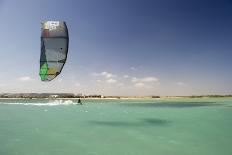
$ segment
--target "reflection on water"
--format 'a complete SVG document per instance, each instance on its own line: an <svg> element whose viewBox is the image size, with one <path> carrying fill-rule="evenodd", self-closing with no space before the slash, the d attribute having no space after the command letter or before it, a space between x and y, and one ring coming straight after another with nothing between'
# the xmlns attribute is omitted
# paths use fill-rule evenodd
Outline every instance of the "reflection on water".
<svg viewBox="0 0 232 155"><path fill-rule="evenodd" d="M170 123L170 121L163 119L149 118L146 118L142 119L143 121L150 124L159 125L164 125Z"/></svg>
<svg viewBox="0 0 232 155"><path fill-rule="evenodd" d="M149 126L163 126L168 124L172 122L164 119L150 118L144 118L139 121L135 122L129 121L99 121L93 120L95 121L88 121L92 124L107 126L118 127L132 127Z"/></svg>
<svg viewBox="0 0 232 155"><path fill-rule="evenodd" d="M228 105L224 106L227 107L232 108L232 106Z"/></svg>
<svg viewBox="0 0 232 155"><path fill-rule="evenodd" d="M129 106L146 107L160 107L177 108L187 108L196 107L213 106L220 106L223 104L218 104L215 102L159 102L155 103L126 103L122 105Z"/></svg>

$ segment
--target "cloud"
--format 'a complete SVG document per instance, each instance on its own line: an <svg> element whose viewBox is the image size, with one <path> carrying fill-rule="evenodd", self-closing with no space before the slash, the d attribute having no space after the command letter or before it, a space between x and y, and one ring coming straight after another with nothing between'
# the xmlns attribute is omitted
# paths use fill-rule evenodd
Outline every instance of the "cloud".
<svg viewBox="0 0 232 155"><path fill-rule="evenodd" d="M133 77L131 78L131 82L134 83L134 87L141 88L151 88L155 85L153 84L159 84L159 79L153 76L149 76L141 78Z"/></svg>
<svg viewBox="0 0 232 155"><path fill-rule="evenodd" d="M134 71L138 69L134 67L133 67L129 68Z"/></svg>
<svg viewBox="0 0 232 155"><path fill-rule="evenodd" d="M104 71L100 73L92 73L92 76L100 76L105 78L106 79L112 78L117 76L113 74L105 71Z"/></svg>
<svg viewBox="0 0 232 155"><path fill-rule="evenodd" d="M117 76L109 72L104 71L100 73L92 73L92 76L98 77L98 79L96 81L99 83L105 82L108 83L115 83L119 82L115 79Z"/></svg>
<svg viewBox="0 0 232 155"><path fill-rule="evenodd" d="M78 86L76 87L80 86L80 83L75 83L75 86Z"/></svg>
<svg viewBox="0 0 232 155"><path fill-rule="evenodd" d="M98 79L97 82L100 83L103 81Z"/></svg>
<svg viewBox="0 0 232 155"><path fill-rule="evenodd" d="M157 82L160 80L158 78L154 77L147 77L139 78L133 77L131 80L131 82L136 83L140 82L141 83L152 83Z"/></svg>
<svg viewBox="0 0 232 155"><path fill-rule="evenodd" d="M132 86L137 87L142 87L149 88L153 85L159 83L159 79L157 77L151 76L147 76L139 78L135 77L131 77L130 75L126 75L126 74L121 77L119 77L115 75L114 74L109 72L103 71L104 72L97 73L93 73L90 75L97 77L96 80L97 83L111 83L109 84L117 83L117 86L125 86L123 83L122 85L123 81L121 80L126 79L131 80L132 84Z"/></svg>
<svg viewBox="0 0 232 155"><path fill-rule="evenodd" d="M32 81L33 79L29 76L22 76L24 77L20 77L17 79L24 82L28 81Z"/></svg>
<svg viewBox="0 0 232 155"><path fill-rule="evenodd" d="M129 76L127 75L122 76L125 78L129 78Z"/></svg>
<svg viewBox="0 0 232 155"><path fill-rule="evenodd" d="M135 78L137 77L132 77L131 82L135 83L136 82L140 79Z"/></svg>
<svg viewBox="0 0 232 155"><path fill-rule="evenodd" d="M138 88L142 88L146 86L145 85L144 83L135 83L134 86Z"/></svg>
<svg viewBox="0 0 232 155"><path fill-rule="evenodd" d="M117 83L117 80L113 79L107 79L106 82L109 83Z"/></svg>
<svg viewBox="0 0 232 155"><path fill-rule="evenodd" d="M176 82L177 85L182 86L187 86L187 84L183 82Z"/></svg>
<svg viewBox="0 0 232 155"><path fill-rule="evenodd" d="M159 81L159 79L155 77L144 77L146 78L142 78L141 81L144 82L155 82Z"/></svg>
<svg viewBox="0 0 232 155"><path fill-rule="evenodd" d="M109 78L116 77L116 75L114 75L111 73L105 72L100 73L106 78L108 79Z"/></svg>

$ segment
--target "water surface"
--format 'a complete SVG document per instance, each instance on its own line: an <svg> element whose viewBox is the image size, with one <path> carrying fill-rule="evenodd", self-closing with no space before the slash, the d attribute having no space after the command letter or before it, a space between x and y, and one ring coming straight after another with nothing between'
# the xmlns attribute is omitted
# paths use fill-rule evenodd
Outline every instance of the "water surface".
<svg viewBox="0 0 232 155"><path fill-rule="evenodd" d="M85 155L163 155L220 155L232 155L232 98L203 98L201 99L160 99L126 100L83 100L83 105L76 104L76 100L38 100L34 99L8 100L0 99L0 155L74 155L78 154Z"/></svg>

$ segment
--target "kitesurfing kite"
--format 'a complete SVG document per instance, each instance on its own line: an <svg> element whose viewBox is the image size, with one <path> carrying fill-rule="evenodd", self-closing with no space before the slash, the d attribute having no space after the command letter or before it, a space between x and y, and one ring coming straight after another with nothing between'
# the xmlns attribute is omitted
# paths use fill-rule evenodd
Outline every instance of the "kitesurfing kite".
<svg viewBox="0 0 232 155"><path fill-rule="evenodd" d="M64 21L46 21L42 23L41 44L40 66L40 69L39 74L42 82L43 81L50 81L60 74L65 63L67 58L69 40L68 31L66 24Z"/></svg>

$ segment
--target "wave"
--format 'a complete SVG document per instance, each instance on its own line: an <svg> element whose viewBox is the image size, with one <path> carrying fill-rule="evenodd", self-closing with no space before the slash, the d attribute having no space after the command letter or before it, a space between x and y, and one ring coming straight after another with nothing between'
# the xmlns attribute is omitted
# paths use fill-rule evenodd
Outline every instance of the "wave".
<svg viewBox="0 0 232 155"><path fill-rule="evenodd" d="M75 105L79 103L75 102L71 101L73 100L51 100L45 103L28 102L24 103L19 102L9 103L1 103L0 101L0 104L15 105L19 105L34 106L52 106L67 105Z"/></svg>

